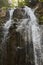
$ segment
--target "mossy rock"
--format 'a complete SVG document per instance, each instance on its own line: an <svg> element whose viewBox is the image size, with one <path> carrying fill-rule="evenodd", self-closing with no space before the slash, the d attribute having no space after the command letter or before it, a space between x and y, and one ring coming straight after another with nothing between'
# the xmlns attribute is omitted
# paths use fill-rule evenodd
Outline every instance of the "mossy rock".
<svg viewBox="0 0 43 65"><path fill-rule="evenodd" d="M8 10L1 10L0 8L0 24L3 23L4 23L8 20L9 20L10 15Z"/></svg>
<svg viewBox="0 0 43 65"><path fill-rule="evenodd" d="M39 6L37 10L36 11L37 16L36 14L37 18L38 17L40 25L41 24L43 24L43 2L39 3L38 7Z"/></svg>

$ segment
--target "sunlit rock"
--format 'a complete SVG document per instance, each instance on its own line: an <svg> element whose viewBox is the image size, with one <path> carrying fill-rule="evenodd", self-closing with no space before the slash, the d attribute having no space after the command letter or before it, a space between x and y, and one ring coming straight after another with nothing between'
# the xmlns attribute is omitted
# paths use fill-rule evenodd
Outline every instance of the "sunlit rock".
<svg viewBox="0 0 43 65"><path fill-rule="evenodd" d="M0 23L4 23L8 20L9 20L10 15L9 14L9 10L5 10L7 11L0 9Z"/></svg>

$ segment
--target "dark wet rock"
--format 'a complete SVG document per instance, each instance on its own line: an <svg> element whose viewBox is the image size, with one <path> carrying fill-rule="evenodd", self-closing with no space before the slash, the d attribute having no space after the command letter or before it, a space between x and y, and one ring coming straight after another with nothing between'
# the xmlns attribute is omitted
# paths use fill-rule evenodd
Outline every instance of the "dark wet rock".
<svg viewBox="0 0 43 65"><path fill-rule="evenodd" d="M29 5L32 9L33 8L37 5L38 1L39 0L31 0L29 1Z"/></svg>
<svg viewBox="0 0 43 65"><path fill-rule="evenodd" d="M2 41L3 33L2 34L3 30L2 26L1 25L0 28L0 45Z"/></svg>
<svg viewBox="0 0 43 65"><path fill-rule="evenodd" d="M9 20L10 16L9 11L8 9L6 12L6 20Z"/></svg>
<svg viewBox="0 0 43 65"><path fill-rule="evenodd" d="M1 46L3 35L3 29L1 25L0 26L0 65L2 65L2 44Z"/></svg>
<svg viewBox="0 0 43 65"><path fill-rule="evenodd" d="M14 13L13 14L13 18L15 18L22 19L24 15L23 14L25 13L20 10L22 9L15 9Z"/></svg>
<svg viewBox="0 0 43 65"><path fill-rule="evenodd" d="M39 4L35 7L38 7L35 12L36 15L39 20L39 24L43 24L43 2L39 2L41 3L37 3Z"/></svg>
<svg viewBox="0 0 43 65"><path fill-rule="evenodd" d="M25 14L25 10L24 12L23 8L17 8L16 10L15 8L13 15L13 19L21 19L28 18L27 14L26 16Z"/></svg>
<svg viewBox="0 0 43 65"><path fill-rule="evenodd" d="M26 55L25 50L25 42L23 38L22 37L19 32L16 32L16 28L14 24L12 27L11 25L9 32L9 36L10 36L7 44L7 48L8 52L7 51L8 58L7 63L9 63L8 65L17 65L15 64L20 65L25 65L25 53ZM5 61L4 60L4 62L5 62ZM10 61L11 62L9 62L9 61Z"/></svg>

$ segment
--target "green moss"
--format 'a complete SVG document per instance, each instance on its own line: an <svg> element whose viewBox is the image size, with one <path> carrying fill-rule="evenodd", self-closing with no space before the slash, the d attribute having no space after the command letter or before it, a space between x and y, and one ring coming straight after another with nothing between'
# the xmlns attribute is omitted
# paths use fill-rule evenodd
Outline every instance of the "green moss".
<svg viewBox="0 0 43 65"><path fill-rule="evenodd" d="M40 16L39 19L39 23L42 24L43 24L43 16Z"/></svg>
<svg viewBox="0 0 43 65"><path fill-rule="evenodd" d="M43 0L39 0L39 2L43 2Z"/></svg>

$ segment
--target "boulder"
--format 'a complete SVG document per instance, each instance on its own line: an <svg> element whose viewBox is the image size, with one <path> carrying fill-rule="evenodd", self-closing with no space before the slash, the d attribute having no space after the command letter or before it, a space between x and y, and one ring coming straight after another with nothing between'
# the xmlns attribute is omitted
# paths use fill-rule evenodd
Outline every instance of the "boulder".
<svg viewBox="0 0 43 65"><path fill-rule="evenodd" d="M21 19L28 18L27 14L26 16L25 14L25 10L24 12L23 8L17 8L16 10L15 8L13 15L13 19Z"/></svg>

